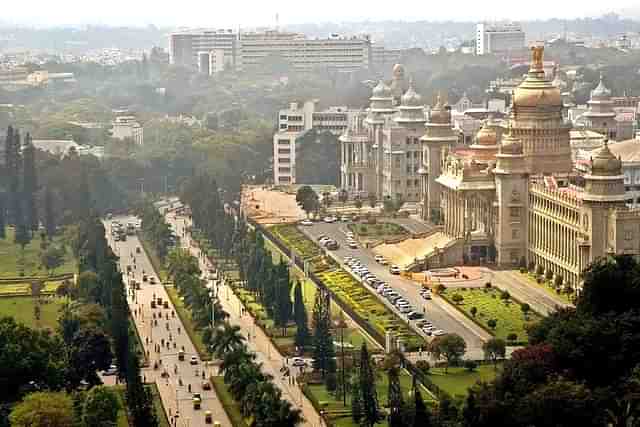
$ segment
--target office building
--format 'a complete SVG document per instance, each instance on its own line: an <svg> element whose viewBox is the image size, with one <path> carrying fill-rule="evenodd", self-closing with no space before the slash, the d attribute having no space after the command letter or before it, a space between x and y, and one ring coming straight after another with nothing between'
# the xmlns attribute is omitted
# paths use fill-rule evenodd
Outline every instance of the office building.
<svg viewBox="0 0 640 427"><path fill-rule="evenodd" d="M273 138L273 162L274 184L291 184L296 183L296 141L308 131L314 129L319 132L329 132L337 136L343 133L346 129L350 119L357 112L343 107L331 107L325 110L317 111L317 101L307 101L301 106L297 103L291 103L289 108L278 111L278 129Z"/></svg>
<svg viewBox="0 0 640 427"><path fill-rule="evenodd" d="M505 56L513 52L522 51L525 46L525 34L519 24L514 23L506 24L495 24L479 23L476 27L476 55L492 54Z"/></svg>

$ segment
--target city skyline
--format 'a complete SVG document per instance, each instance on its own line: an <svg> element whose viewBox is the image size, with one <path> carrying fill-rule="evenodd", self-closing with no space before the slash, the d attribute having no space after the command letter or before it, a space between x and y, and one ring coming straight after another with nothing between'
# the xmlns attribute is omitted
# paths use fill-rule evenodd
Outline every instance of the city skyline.
<svg viewBox="0 0 640 427"><path fill-rule="evenodd" d="M537 2L535 10L523 8L521 4L500 0L482 4L468 0L462 0L455 9L434 5L425 8L423 3L416 0L407 0L402 7L391 10L371 8L361 1L345 3L334 0L327 0L320 11L299 7L291 0L279 0L275 2L241 2L221 9L203 5L195 1L183 2L181 8L155 8L146 0L133 3L117 0L88 7L77 0L66 0L67 7L59 8L41 0L37 0L35 8L33 3L23 4L14 2L6 9L0 24L10 24L36 26L112 25L143 26L148 25L198 27L276 26L276 14L279 24L283 26L303 23L399 20L412 21L426 20L431 21L476 21L509 20L525 21L554 18L567 19L594 17L609 13L620 13L625 17L636 17L640 15L634 0L620 0L613 9L599 2L555 2L544 0Z"/></svg>

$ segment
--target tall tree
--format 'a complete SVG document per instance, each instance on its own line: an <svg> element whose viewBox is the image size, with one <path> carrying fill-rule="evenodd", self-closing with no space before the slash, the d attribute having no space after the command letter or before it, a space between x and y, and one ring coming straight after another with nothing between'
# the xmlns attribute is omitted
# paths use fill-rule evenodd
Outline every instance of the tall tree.
<svg viewBox="0 0 640 427"><path fill-rule="evenodd" d="M359 374L360 390L362 397L363 418L362 423L363 426L372 427L380 420L381 416L379 409L377 396L375 376L370 356L366 345L363 341L360 354Z"/></svg>
<svg viewBox="0 0 640 427"><path fill-rule="evenodd" d="M35 160L35 149L33 145L31 136L27 133L22 153L23 159L23 191L24 209L25 223L28 229L33 232L37 231L39 225L36 198L36 194L38 189L38 184Z"/></svg>
<svg viewBox="0 0 640 427"><path fill-rule="evenodd" d="M413 391L414 399L414 408L413 427L428 427L431 423L430 417L421 395L419 388L415 385L415 378Z"/></svg>
<svg viewBox="0 0 640 427"><path fill-rule="evenodd" d="M59 392L36 392L26 396L24 400L13 408L10 417L11 425L15 427L71 427L73 424L73 404L72 400L67 394Z"/></svg>
<svg viewBox="0 0 640 427"><path fill-rule="evenodd" d="M274 311L276 315L274 318L276 325L282 328L282 333L284 337L286 334L287 326L291 318L292 311L291 294L291 284L288 270L285 264L284 272L280 272L276 280L275 288L276 292L275 305Z"/></svg>
<svg viewBox="0 0 640 427"><path fill-rule="evenodd" d="M389 408L389 427L404 427L402 416L402 414L404 403L399 377L399 368L396 366L391 366L388 370L388 400L387 405Z"/></svg>
<svg viewBox="0 0 640 427"><path fill-rule="evenodd" d="M351 412L353 420L358 426L362 420L363 414L362 395L360 386L359 375L353 375L351 379Z"/></svg>
<svg viewBox="0 0 640 427"><path fill-rule="evenodd" d="M311 212L316 212L319 205L318 196L313 189L309 186L306 185L299 188L296 195L296 202L309 216Z"/></svg>
<svg viewBox="0 0 640 427"><path fill-rule="evenodd" d="M116 394L109 387L103 386L96 386L89 390L83 403L82 410L82 423L83 427L111 427L117 425L118 412L120 405Z"/></svg>
<svg viewBox="0 0 640 427"><path fill-rule="evenodd" d="M302 283L297 282L294 292L294 315L296 326L295 346L302 349L309 343L310 335L308 324L308 317L305 304L304 303L302 291Z"/></svg>
<svg viewBox="0 0 640 427"><path fill-rule="evenodd" d="M6 236L6 214L5 197L5 193L0 190L0 239L4 239Z"/></svg>
<svg viewBox="0 0 640 427"><path fill-rule="evenodd" d="M319 291L316 294L313 312L313 326L314 330L313 341L313 367L321 373L323 380L327 374L335 372L336 365L334 360L335 352L332 335L330 329L331 316L330 309L330 297L328 293Z"/></svg>
<svg viewBox="0 0 640 427"><path fill-rule="evenodd" d="M21 163L20 148L21 142L19 132L9 127L7 134L5 148L5 167L7 175L8 189L8 214L9 223L17 225L22 216L21 207L21 202L22 198L20 192L20 171Z"/></svg>
<svg viewBox="0 0 640 427"><path fill-rule="evenodd" d="M466 352L466 344L463 338L456 334L447 334L441 337L437 337L429 344L428 351L436 359L444 358L446 360L445 373L447 372L450 365L459 361Z"/></svg>
<svg viewBox="0 0 640 427"><path fill-rule="evenodd" d="M497 369L497 363L498 359L504 358L506 351L506 344L504 340L497 338L493 338L488 341L484 343L482 347L484 353L485 359L492 361L494 365L494 369Z"/></svg>
<svg viewBox="0 0 640 427"><path fill-rule="evenodd" d="M56 231L56 218L54 204L53 194L51 188L47 187L45 192L44 209L44 225L47 237L50 241L53 237Z"/></svg>

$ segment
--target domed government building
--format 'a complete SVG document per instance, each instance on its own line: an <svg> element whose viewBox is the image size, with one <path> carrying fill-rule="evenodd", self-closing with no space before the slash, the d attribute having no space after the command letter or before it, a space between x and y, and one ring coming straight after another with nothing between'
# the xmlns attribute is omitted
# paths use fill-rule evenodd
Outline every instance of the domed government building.
<svg viewBox="0 0 640 427"><path fill-rule="evenodd" d="M428 111L411 82L406 83L404 66L396 64L390 85L382 81L373 89L369 109L353 118L341 137L341 186L353 196L375 194L379 202L388 198L416 203L424 220L432 222L440 244L415 263L431 266L459 264L468 261L493 262L501 266L522 266L533 267L578 290L581 272L594 258L612 253L640 254L640 211L627 207L621 161L613 155L607 143L592 152L586 173L577 173L573 166L570 142L571 125L563 118L563 106L559 87L546 77L543 68L543 47L533 47L530 69L525 79L514 91L509 116L504 120L487 119L470 145L463 145L452 124L450 107L439 97Z"/></svg>

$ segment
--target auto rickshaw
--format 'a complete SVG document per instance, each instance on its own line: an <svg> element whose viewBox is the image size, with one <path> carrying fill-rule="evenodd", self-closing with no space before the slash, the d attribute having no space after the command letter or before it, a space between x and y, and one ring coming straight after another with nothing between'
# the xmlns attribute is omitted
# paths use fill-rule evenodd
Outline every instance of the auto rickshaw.
<svg viewBox="0 0 640 427"><path fill-rule="evenodd" d="M200 394L201 393L194 393L193 398L193 406L194 410L198 410L201 409L201 404L202 400Z"/></svg>
<svg viewBox="0 0 640 427"><path fill-rule="evenodd" d="M178 355L178 360L180 361L184 361L185 357L185 353L184 350L179 350Z"/></svg>

